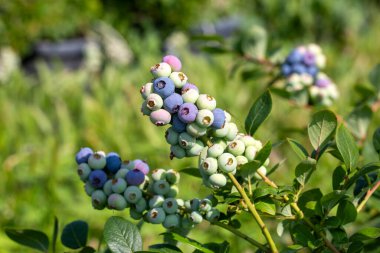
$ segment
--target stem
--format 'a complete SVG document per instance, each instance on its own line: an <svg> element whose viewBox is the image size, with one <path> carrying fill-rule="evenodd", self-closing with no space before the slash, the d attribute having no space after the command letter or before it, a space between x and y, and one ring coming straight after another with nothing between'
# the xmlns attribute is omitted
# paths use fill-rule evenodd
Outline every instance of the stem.
<svg viewBox="0 0 380 253"><path fill-rule="evenodd" d="M254 218L259 225L262 231L262 232L266 239L272 252L277 253L278 251L274 242L270 234L268 229L258 213L253 203L252 203L242 187L236 179L231 173L228 173L229 178L230 178L234 185L236 187L240 194L243 198L249 210L252 214Z"/></svg>
<svg viewBox="0 0 380 253"><path fill-rule="evenodd" d="M267 248L262 244L257 241L236 229L224 223L220 222L216 221L218 222L213 222L210 224L218 226L227 230L241 238L245 240L251 244L259 248L265 252L269 252L269 249Z"/></svg>
<svg viewBox="0 0 380 253"><path fill-rule="evenodd" d="M361 202L357 208L357 212L360 212L365 205L366 203L374 192L378 189L380 185L380 181L378 181L372 188L368 190L363 201Z"/></svg>

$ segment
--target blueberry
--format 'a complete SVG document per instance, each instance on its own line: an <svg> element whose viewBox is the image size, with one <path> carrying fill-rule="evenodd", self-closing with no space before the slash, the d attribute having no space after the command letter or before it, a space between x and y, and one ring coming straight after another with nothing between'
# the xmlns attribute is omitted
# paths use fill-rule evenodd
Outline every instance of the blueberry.
<svg viewBox="0 0 380 253"><path fill-rule="evenodd" d="M141 87L140 92L141 95L143 99L146 99L153 91L153 83L146 83L145 85Z"/></svg>
<svg viewBox="0 0 380 253"><path fill-rule="evenodd" d="M244 135L238 138L238 139L243 142L245 146L250 146L255 144L255 140L252 136L248 135Z"/></svg>
<svg viewBox="0 0 380 253"><path fill-rule="evenodd" d="M182 96L176 93L174 93L164 99L164 109L168 111L170 113L174 113L178 112L179 108L183 103L183 99Z"/></svg>
<svg viewBox="0 0 380 253"><path fill-rule="evenodd" d="M135 169L128 171L128 173L126 175L126 180L128 185L132 185L137 186L143 183L145 179L145 176L143 172L137 169Z"/></svg>
<svg viewBox="0 0 380 253"><path fill-rule="evenodd" d="M178 215L176 214L168 214L170 215L166 215L166 217L163 223L163 226L168 229L175 228L179 227L180 223L180 219Z"/></svg>
<svg viewBox="0 0 380 253"><path fill-rule="evenodd" d="M198 140L196 140L196 142L190 149L186 150L186 155L190 157L193 156L199 156L204 147L204 145L202 141Z"/></svg>
<svg viewBox="0 0 380 253"><path fill-rule="evenodd" d="M95 188L91 185L90 181L87 181L84 187L85 189L86 194L89 196L93 195L91 194L97 189Z"/></svg>
<svg viewBox="0 0 380 253"><path fill-rule="evenodd" d="M146 105L151 111L155 111L161 109L163 105L163 100L160 95L153 93L149 95L146 100Z"/></svg>
<svg viewBox="0 0 380 253"><path fill-rule="evenodd" d="M176 213L176 212L178 209L178 205L176 199L172 198L167 198L163 203L162 207L166 213L167 214L172 214Z"/></svg>
<svg viewBox="0 0 380 253"><path fill-rule="evenodd" d="M288 64L283 64L281 67L281 73L285 76L289 76L292 72L292 67Z"/></svg>
<svg viewBox="0 0 380 253"><path fill-rule="evenodd" d="M228 123L227 125L228 131L226 136L225 136L227 140L231 141L235 139L237 135L238 131L238 129L235 123Z"/></svg>
<svg viewBox="0 0 380 253"><path fill-rule="evenodd" d="M172 127L171 127L167 129L165 133L165 138L168 144L173 145L174 145L178 144L178 140L179 134L175 131L174 131Z"/></svg>
<svg viewBox="0 0 380 253"><path fill-rule="evenodd" d="M308 51L307 50L303 56L303 63L306 65L311 66L315 64L315 56L312 52Z"/></svg>
<svg viewBox="0 0 380 253"><path fill-rule="evenodd" d="M122 162L122 161L120 157L117 153L113 152L111 152L107 154L106 159L106 167L111 173L115 173L120 169Z"/></svg>
<svg viewBox="0 0 380 253"><path fill-rule="evenodd" d="M238 156L243 154L245 150L245 146L243 142L239 140L234 140L229 144L227 149L229 153L233 154L234 156Z"/></svg>
<svg viewBox="0 0 380 253"><path fill-rule="evenodd" d="M166 171L163 169L156 169L152 171L152 175L151 175L153 180L156 181L160 180L165 179L165 177Z"/></svg>
<svg viewBox="0 0 380 253"><path fill-rule="evenodd" d="M194 137L198 138L199 137L203 136L207 134L207 128L200 126L196 123L194 122L187 125L186 128L187 133Z"/></svg>
<svg viewBox="0 0 380 253"><path fill-rule="evenodd" d="M149 206L150 208L161 207L165 199L164 198L162 195L154 195L149 201Z"/></svg>
<svg viewBox="0 0 380 253"><path fill-rule="evenodd" d="M113 193L112 188L112 183L113 179L108 179L110 180L107 180L105 184L103 186L103 192L108 196L112 194Z"/></svg>
<svg viewBox="0 0 380 253"><path fill-rule="evenodd" d="M129 170L125 168L121 168L121 169L117 171L117 172L114 176L114 178L121 178L125 179L126 175L127 174Z"/></svg>
<svg viewBox="0 0 380 253"><path fill-rule="evenodd" d="M301 62L303 58L303 54L297 49L295 49L287 56L286 61L286 62L292 64L299 63Z"/></svg>
<svg viewBox="0 0 380 253"><path fill-rule="evenodd" d="M266 176L266 172L267 172L266 168L263 166L261 166L257 171L264 176ZM263 178L257 173L258 172L254 173L254 178L258 180L260 180Z"/></svg>
<svg viewBox="0 0 380 253"><path fill-rule="evenodd" d="M226 185L227 181L226 177L222 174L217 173L210 176L208 181L212 186L217 188L222 187Z"/></svg>
<svg viewBox="0 0 380 253"><path fill-rule="evenodd" d="M203 201L202 199L199 206L199 210L202 212L207 212L211 210L212 206L212 204L211 200L207 199L203 199Z"/></svg>
<svg viewBox="0 0 380 253"><path fill-rule="evenodd" d="M172 72L169 77L174 83L175 87L178 88L182 88L187 82L188 78L184 73L180 72Z"/></svg>
<svg viewBox="0 0 380 253"><path fill-rule="evenodd" d="M186 151L181 146L177 145L172 145L170 148L170 158L173 159L175 157L179 159L180 159L186 156Z"/></svg>
<svg viewBox="0 0 380 253"><path fill-rule="evenodd" d="M142 197L142 191L136 186L128 186L125 191L124 194L125 199L130 203L137 203Z"/></svg>
<svg viewBox="0 0 380 253"><path fill-rule="evenodd" d="M211 222L214 222L218 220L220 215L220 211L217 209L216 208L212 208L211 210L207 212L206 217L207 220Z"/></svg>
<svg viewBox="0 0 380 253"><path fill-rule="evenodd" d="M195 90L199 92L199 91L198 87L194 84L190 83L186 83L182 88L181 90L183 95L183 92L189 89L191 89Z"/></svg>
<svg viewBox="0 0 380 253"><path fill-rule="evenodd" d="M112 180L112 184L111 188L114 193L123 193L127 187L127 185L126 181L122 178L115 178Z"/></svg>
<svg viewBox="0 0 380 253"><path fill-rule="evenodd" d="M90 173L89 177L89 181L91 185L95 188L102 188L107 179L107 177L106 173L102 170L94 170Z"/></svg>
<svg viewBox="0 0 380 253"><path fill-rule="evenodd" d="M188 83L182 88L181 93L182 98L185 103L196 103L196 102L199 97L199 91L197 87L195 85L195 88L187 84L190 84Z"/></svg>
<svg viewBox="0 0 380 253"><path fill-rule="evenodd" d="M162 62L153 66L152 66L150 70L154 77L168 77L171 73L171 67L168 63Z"/></svg>
<svg viewBox="0 0 380 253"><path fill-rule="evenodd" d="M166 195L166 197L174 198L175 197L178 195L179 190L177 185L171 185L169 191Z"/></svg>
<svg viewBox="0 0 380 253"><path fill-rule="evenodd" d="M247 163L248 163L248 159L244 156L236 156L237 163L237 167L238 167Z"/></svg>
<svg viewBox="0 0 380 253"><path fill-rule="evenodd" d="M110 209L121 210L125 209L128 205L125 199L122 195L115 193L114 193L109 196L108 197L108 208Z"/></svg>
<svg viewBox="0 0 380 253"><path fill-rule="evenodd" d="M316 65L319 69L323 69L325 67L326 63L326 58L323 54L320 54L316 55L316 61L315 59Z"/></svg>
<svg viewBox="0 0 380 253"><path fill-rule="evenodd" d="M142 183L138 186L140 190L141 189L143 191L147 190L150 184L150 180L148 175L145 175L145 177L143 183Z"/></svg>
<svg viewBox="0 0 380 253"><path fill-rule="evenodd" d="M187 124L181 121L178 116L179 115L175 114L172 117L172 128L175 132L180 133L184 132L185 130L186 132L186 128Z"/></svg>
<svg viewBox="0 0 380 253"><path fill-rule="evenodd" d="M198 198L193 198L195 199L191 199L190 202L190 206L191 210L196 211L199 209L200 201Z"/></svg>
<svg viewBox="0 0 380 253"><path fill-rule="evenodd" d="M247 147L246 148L244 154L244 155L248 160L249 161L253 161L256 155L257 151L256 147L254 146L249 146Z"/></svg>
<svg viewBox="0 0 380 253"><path fill-rule="evenodd" d="M152 112L147 106L147 101L144 100L142 103L141 108L140 110L143 115L150 116L151 112Z"/></svg>
<svg viewBox="0 0 380 253"><path fill-rule="evenodd" d="M305 73L306 71L306 67L304 65L300 64L297 64L292 67L293 72L300 74Z"/></svg>
<svg viewBox="0 0 380 253"><path fill-rule="evenodd" d="M174 93L175 87L175 86L173 82L170 78L165 77L161 77L154 80L153 85L154 92L161 96L164 99Z"/></svg>
<svg viewBox="0 0 380 253"><path fill-rule="evenodd" d="M163 209L159 207L158 207L151 209L147 214L147 218L150 223L157 224L163 223L166 217L165 213Z"/></svg>
<svg viewBox="0 0 380 253"><path fill-rule="evenodd" d="M79 152L76 154L75 158L78 165L82 163L86 163L88 162L88 158L93 154L93 150L91 148L85 147L83 148L81 148Z"/></svg>
<svg viewBox="0 0 380 253"><path fill-rule="evenodd" d="M179 133L178 143L182 148L186 149L190 149L194 146L196 142L196 138L195 138L187 133L188 132L184 132L180 134Z"/></svg>
<svg viewBox="0 0 380 253"><path fill-rule="evenodd" d="M170 65L173 71L180 71L182 67L181 61L176 56L172 55L166 55L168 56L164 56L162 61Z"/></svg>
<svg viewBox="0 0 380 253"><path fill-rule="evenodd" d="M136 211L141 213L146 210L146 209L148 205L147 206L147 202L144 198L140 198L135 204L135 209Z"/></svg>
<svg viewBox="0 0 380 253"><path fill-rule="evenodd" d="M170 169L166 172L165 177L166 180L169 184L173 185L174 184L178 184L180 180L180 174L176 171L172 169Z"/></svg>
<svg viewBox="0 0 380 253"><path fill-rule="evenodd" d="M170 189L170 186L168 182L164 180L158 180L153 183L153 191L158 195L164 195L168 193Z"/></svg>
<svg viewBox="0 0 380 253"><path fill-rule="evenodd" d="M163 109L159 109L159 110L154 111L150 114L150 118L151 122L157 126L163 126L169 124L171 120L171 114L167 111Z"/></svg>
<svg viewBox="0 0 380 253"><path fill-rule="evenodd" d="M212 111L214 118L214 120L211 126L215 129L219 129L223 127L224 125L226 120L226 116L224 110L220 109L221 108L217 108Z"/></svg>
<svg viewBox="0 0 380 253"><path fill-rule="evenodd" d="M220 156L222 154L223 154L225 148L222 144L214 143L213 145L208 148L207 152L207 156L210 157L216 158Z"/></svg>
<svg viewBox="0 0 380 253"><path fill-rule="evenodd" d="M227 136L229 130L228 125L229 124L231 123L225 123L225 124L222 128L218 129L214 129L212 132L212 134L214 137L223 138Z"/></svg>
<svg viewBox="0 0 380 253"><path fill-rule="evenodd" d="M212 96L205 94L200 94L196 102L197 107L200 109L207 109L212 111L213 110L216 108L216 101Z"/></svg>
<svg viewBox="0 0 380 253"><path fill-rule="evenodd" d="M213 112L207 109L201 109L203 110L199 110L196 118L196 122L199 126L204 127L208 127L212 125L214 121L214 116Z"/></svg>
<svg viewBox="0 0 380 253"><path fill-rule="evenodd" d="M77 173L82 181L87 181L88 177L91 172L91 170L87 163L82 163L78 165Z"/></svg>
<svg viewBox="0 0 380 253"><path fill-rule="evenodd" d="M106 165L106 158L104 154L98 151L90 155L88 159L88 165L89 165L91 169L95 169L95 170L99 169L103 169Z"/></svg>
<svg viewBox="0 0 380 253"><path fill-rule="evenodd" d="M185 123L190 123L195 121L198 111L198 109L194 104L190 103L185 103L181 105L178 112L178 116L181 121Z"/></svg>
<svg viewBox="0 0 380 253"><path fill-rule="evenodd" d="M134 169L137 169L144 173L144 175L147 175L149 172L149 166L145 161L139 160L135 160L134 163Z"/></svg>
<svg viewBox="0 0 380 253"><path fill-rule="evenodd" d="M106 204L107 198L106 194L101 190L97 190L93 192L91 196L92 201L92 205L94 209L98 209L99 210L104 209Z"/></svg>
<svg viewBox="0 0 380 253"><path fill-rule="evenodd" d="M130 217L134 219L135 220L141 220L139 219L143 218L143 214L132 208L130 208Z"/></svg>
<svg viewBox="0 0 380 253"><path fill-rule="evenodd" d="M201 170L203 170L207 175L211 175L216 173L218 168L218 162L216 158L211 157L207 157L201 164Z"/></svg>
<svg viewBox="0 0 380 253"><path fill-rule="evenodd" d="M237 165L237 162L235 156L230 153L223 153L222 155L218 157L218 162L219 170L220 168L223 172L227 173L231 172L236 169Z"/></svg>
<svg viewBox="0 0 380 253"><path fill-rule="evenodd" d="M321 74L317 76L317 81L316 79L315 84L317 87L324 88L328 87L331 83L331 80L325 75Z"/></svg>
<svg viewBox="0 0 380 253"><path fill-rule="evenodd" d="M192 211L190 215L190 219L196 224L198 224L202 222L203 221L203 217L202 216L198 211Z"/></svg>
<svg viewBox="0 0 380 253"><path fill-rule="evenodd" d="M188 229L192 228L193 226L194 228L194 224L190 218L191 217L183 217L180 223L181 223L181 228Z"/></svg>

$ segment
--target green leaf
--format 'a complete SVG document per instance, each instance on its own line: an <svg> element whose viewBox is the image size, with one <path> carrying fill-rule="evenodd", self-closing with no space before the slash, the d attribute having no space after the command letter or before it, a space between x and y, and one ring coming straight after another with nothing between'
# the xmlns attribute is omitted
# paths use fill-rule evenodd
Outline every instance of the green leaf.
<svg viewBox="0 0 380 253"><path fill-rule="evenodd" d="M380 228L374 227L367 227L363 229L361 229L361 230L350 237L350 241L361 241L373 239L380 238Z"/></svg>
<svg viewBox="0 0 380 253"><path fill-rule="evenodd" d="M201 174L200 173L198 168L186 168L179 171L182 173L187 174L198 178L202 178Z"/></svg>
<svg viewBox="0 0 380 253"><path fill-rule="evenodd" d="M207 53L214 54L222 54L230 52L230 49L227 48L222 46L205 46L201 47L201 50Z"/></svg>
<svg viewBox="0 0 380 253"><path fill-rule="evenodd" d="M344 244L348 242L348 239L346 231L342 228L335 228L333 229L329 229L330 232L333 238L332 241L333 244Z"/></svg>
<svg viewBox="0 0 380 253"><path fill-rule="evenodd" d="M342 166L338 166L334 171L333 173L332 182L333 190L338 190L340 188L341 184L344 180L344 178L346 175L346 171Z"/></svg>
<svg viewBox="0 0 380 253"><path fill-rule="evenodd" d="M107 220L105 225L103 234L105 242L106 242L111 252L116 253L128 253L137 251L142 249L142 239L137 227L132 223L120 217L114 216Z"/></svg>
<svg viewBox="0 0 380 253"><path fill-rule="evenodd" d="M203 246L211 250L215 253L228 253L230 248L229 242L225 241L224 242L220 244L216 243L209 243L203 244ZM192 253L203 253L203 251L197 250L196 250Z"/></svg>
<svg viewBox="0 0 380 253"><path fill-rule="evenodd" d="M343 191L333 191L323 196L320 201L323 209L324 214L327 215L331 210L333 208L343 199L347 198L349 196L345 195L345 192Z"/></svg>
<svg viewBox="0 0 380 253"><path fill-rule="evenodd" d="M376 151L376 152L380 154L380 127L376 129L373 135L373 145Z"/></svg>
<svg viewBox="0 0 380 253"><path fill-rule="evenodd" d="M341 221L341 225L344 225L349 223L355 221L357 216L357 212L356 208L353 203L347 200L345 200L341 202L340 201L337 212L337 216Z"/></svg>
<svg viewBox="0 0 380 253"><path fill-rule="evenodd" d="M86 246L87 241L88 229L88 224L84 221L78 220L73 222L66 225L63 230L61 236L61 241L63 245L69 248L74 249L78 249L82 247Z"/></svg>
<svg viewBox="0 0 380 253"><path fill-rule="evenodd" d="M328 110L323 110L313 114L311 122L308 126L308 133L310 141L312 145L315 150L319 150L323 148L328 142L332 137L337 125L337 120L335 114Z"/></svg>
<svg viewBox="0 0 380 253"><path fill-rule="evenodd" d="M311 232L310 228L305 225L301 224L296 224L291 230L292 236L293 234L294 242L297 244L303 245L303 246L307 247L314 242L315 239Z"/></svg>
<svg viewBox="0 0 380 253"><path fill-rule="evenodd" d="M241 49L244 53L244 54L257 58L264 58L265 56L267 45L267 35L266 31L263 27L256 25L252 25L252 26L245 30L245 33L242 38L241 45Z"/></svg>
<svg viewBox="0 0 380 253"><path fill-rule="evenodd" d="M316 168L316 160L312 159L313 158L309 158L305 160L298 164L295 170L295 174L297 182L303 186L305 185Z"/></svg>
<svg viewBox="0 0 380 253"><path fill-rule="evenodd" d="M351 243L347 251L347 253L358 253L362 252L363 248L364 248L364 244L362 242L358 241L355 241Z"/></svg>
<svg viewBox="0 0 380 253"><path fill-rule="evenodd" d="M341 221L338 217L334 216L331 216L326 219L325 223L324 223L327 228L336 228L340 226L341 225Z"/></svg>
<svg viewBox="0 0 380 253"><path fill-rule="evenodd" d="M154 252L167 253L175 253L182 252L179 248L174 245L163 243L165 244L160 244L150 245L149 248L151 250Z"/></svg>
<svg viewBox="0 0 380 253"><path fill-rule="evenodd" d="M260 162L261 163L260 166L264 164L267 159L270 155L272 147L272 145L270 141L268 141L259 151L256 155L255 158L255 160Z"/></svg>
<svg viewBox="0 0 380 253"><path fill-rule="evenodd" d="M308 217L310 217L314 215L315 211L315 207L318 201L319 202L320 201L323 195L319 188L315 188L304 192L301 194L299 199L298 202L300 209L303 210L304 214Z"/></svg>
<svg viewBox="0 0 380 253"><path fill-rule="evenodd" d="M272 105L272 101L271 96L269 91L266 91L258 98L252 106L246 118L245 123L245 129L248 134L253 135L261 124L263 123L270 113L271 111Z"/></svg>
<svg viewBox="0 0 380 253"><path fill-rule="evenodd" d="M255 202L255 205L256 209L264 213L270 214L271 215L275 215L276 213L276 207L274 202L271 198L267 197L263 198L260 198L259 201Z"/></svg>
<svg viewBox="0 0 380 253"><path fill-rule="evenodd" d="M88 246L84 247L78 252L81 253L93 253L97 251L93 248Z"/></svg>
<svg viewBox="0 0 380 253"><path fill-rule="evenodd" d="M292 149L300 159L304 160L305 158L309 156L307 151L300 143L293 139L289 138L287 138L287 140L290 145L290 146Z"/></svg>
<svg viewBox="0 0 380 253"><path fill-rule="evenodd" d="M298 252L302 249L305 248L301 245L296 244L288 246L283 250L282 249L281 253L294 253Z"/></svg>
<svg viewBox="0 0 380 253"><path fill-rule="evenodd" d="M380 91L380 64L377 64L371 71L369 75L369 79L374 87L379 91Z"/></svg>
<svg viewBox="0 0 380 253"><path fill-rule="evenodd" d="M19 244L35 249L42 252L48 252L49 244L49 239L46 234L40 231L27 229L21 230L16 229L12 229L8 228L10 229L5 229L5 232L8 237L12 240Z"/></svg>
<svg viewBox="0 0 380 253"><path fill-rule="evenodd" d="M261 162L254 160L252 161L247 163L241 166L239 170L242 176L244 177L253 176L254 173L260 168L261 164Z"/></svg>
<svg viewBox="0 0 380 253"><path fill-rule="evenodd" d="M254 200L265 196L271 195L275 195L277 192L278 191L274 188L269 186L263 185L265 186L255 188L252 194Z"/></svg>
<svg viewBox="0 0 380 253"><path fill-rule="evenodd" d="M376 162L374 163L370 163L366 165L358 171L348 180L344 186L345 189L347 189L351 187L360 177L365 175L369 173L380 169L380 162Z"/></svg>
<svg viewBox="0 0 380 253"><path fill-rule="evenodd" d="M214 252L210 250L205 247L200 243L194 240L187 237L185 237L176 233L172 233L166 232L167 233L163 233L160 235L165 235L176 241L189 245L205 253L212 253Z"/></svg>
<svg viewBox="0 0 380 253"><path fill-rule="evenodd" d="M373 113L370 107L366 105L362 106L354 109L349 115L347 119L347 122L349 130L353 133L355 137L361 140L363 140L366 138L367 134L368 127L371 121L372 115Z"/></svg>
<svg viewBox="0 0 380 253"><path fill-rule="evenodd" d="M343 124L338 127L336 134L336 144L339 151L347 168L351 170L352 169L356 168L359 157L359 151L354 139L352 136L344 126Z"/></svg>
<svg viewBox="0 0 380 253"><path fill-rule="evenodd" d="M193 41L212 41L223 42L224 40L224 38L222 36L218 35L193 35L189 38Z"/></svg>
<svg viewBox="0 0 380 253"><path fill-rule="evenodd" d="M54 225L52 239L52 252L55 253L56 251L56 241L57 241L59 226L58 219L55 215L54 220Z"/></svg>

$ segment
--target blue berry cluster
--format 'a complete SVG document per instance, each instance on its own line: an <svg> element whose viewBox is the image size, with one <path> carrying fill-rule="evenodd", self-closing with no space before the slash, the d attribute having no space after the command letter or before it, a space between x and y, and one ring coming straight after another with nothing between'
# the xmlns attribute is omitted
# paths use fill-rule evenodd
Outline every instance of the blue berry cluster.
<svg viewBox="0 0 380 253"><path fill-rule="evenodd" d="M113 152L106 154L101 151L94 152L91 148L86 147L81 149L76 155L76 161L78 165L77 171L80 178L85 184L85 191L91 197L93 208L100 210L105 208L117 210L122 210L129 208L131 218L138 220L143 219L148 222L155 224L161 224L166 228L177 228L179 227L188 228L201 222L203 218L212 221L216 221L221 213L213 205L209 199L185 201L177 198L178 190L178 185L180 178L179 173L174 170L155 169L149 174L150 169L147 163L141 160L123 161L117 153Z"/></svg>
<svg viewBox="0 0 380 253"><path fill-rule="evenodd" d="M182 72L180 72L182 65L180 60L176 57L172 55L163 57L162 62L155 65L151 68L151 72L154 77L152 81L146 84L141 88L140 92L144 100L141 109L143 114L149 116L152 123L158 126L162 126L170 124L171 126L166 132L166 140L171 146L171 157L181 158L185 157L198 156L204 147L204 143L199 139L212 129L219 129L223 128L226 122L226 113L221 109L216 107L216 100L211 96L207 94L200 94L198 87L193 84L188 82L188 77Z"/></svg>
<svg viewBox="0 0 380 253"><path fill-rule="evenodd" d="M292 98L296 98L301 95L307 94L307 101L303 101L309 104L330 106L339 96L337 88L327 75L319 71L325 67L326 58L323 54L321 49L318 45L312 44L304 46L300 46L294 49L286 58L281 67L281 71L286 80L285 83L285 90L290 94Z"/></svg>

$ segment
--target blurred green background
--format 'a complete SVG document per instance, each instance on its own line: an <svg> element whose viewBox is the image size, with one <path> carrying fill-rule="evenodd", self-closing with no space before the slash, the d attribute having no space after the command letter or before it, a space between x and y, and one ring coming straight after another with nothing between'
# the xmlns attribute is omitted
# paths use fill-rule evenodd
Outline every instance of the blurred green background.
<svg viewBox="0 0 380 253"><path fill-rule="evenodd" d="M149 68L159 61L166 52L175 53L182 59L184 72L189 76L189 80L199 86L203 93L209 93L217 99L219 107L228 108L242 132L245 117L254 99L264 91L266 78L247 79L238 74L230 76L230 71L236 59L232 54L209 54L199 50L200 41L194 41L194 35L212 35L215 31L226 36L226 41L233 41L244 36L251 26L265 28L268 52L273 52L281 47L283 55L298 44L314 42L320 44L328 58L326 72L338 85L341 96L332 109L345 118L360 98L354 87L368 85L367 75L373 66L380 61L380 15L380 0L291 1L198 0L188 1L164 0L131 1L113 0L59 0L55 1L33 0L0 0L0 43L1 47L0 68L0 226L40 229L51 235L55 215L62 225L77 219L89 221L92 246L97 245L106 219L112 215L119 215L128 218L128 212L98 211L92 209L90 198L85 195L82 182L77 177L74 156L81 146L89 146L96 150L119 152L124 159L146 159L152 167L181 169L196 166L197 159L169 160L169 148L164 139L164 129L153 126L147 117L141 116L139 87L151 79ZM310 149L305 130L313 109L300 108L275 95L272 115L255 136L264 142L280 143L271 155L272 164L287 159L272 178L281 185L290 183L298 160L284 141L287 136L298 140ZM60 43L74 38L97 42L85 48L79 68L69 70L62 61L53 57L38 58L38 46L42 43ZM254 252L245 241L234 237L229 233L202 223L189 236L202 242L228 240L232 245L232 252ZM330 178L337 162L327 155L322 161L308 189L317 186L325 192L331 189ZM196 179L183 175L180 193L182 198L204 197L211 192ZM145 224L142 228L145 248L150 244L162 241L163 227ZM13 243L1 231L0 236L1 252L34 252ZM255 224L248 215L242 215L243 230L259 240L263 240ZM379 224L379 214L360 213L356 224L348 226L348 231L354 231L370 218L371 222ZM377 157L368 139L363 146L364 161L377 161ZM380 123L380 118L378 113L369 127L369 137ZM276 242L287 244L290 236L275 237ZM271 220L268 225L275 231L277 221ZM380 204L374 200L368 206ZM33 62L33 71L27 68Z"/></svg>

